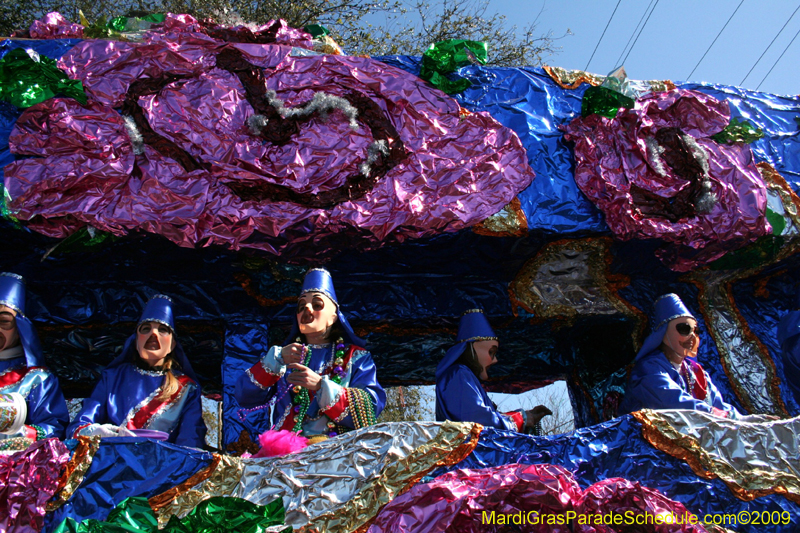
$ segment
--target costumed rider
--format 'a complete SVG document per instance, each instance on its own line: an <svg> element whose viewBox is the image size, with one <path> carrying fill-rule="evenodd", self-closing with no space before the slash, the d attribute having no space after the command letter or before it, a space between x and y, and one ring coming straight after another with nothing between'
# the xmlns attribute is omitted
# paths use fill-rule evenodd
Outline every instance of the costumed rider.
<svg viewBox="0 0 800 533"><path fill-rule="evenodd" d="M722 396L700 364L695 360L700 342L697 321L676 294L664 294L654 302L653 331L647 338L637 354L625 396L620 406L620 413L625 414L642 409L683 409L703 411L724 418L739 419L743 418L734 407L724 402Z"/></svg>
<svg viewBox="0 0 800 533"><path fill-rule="evenodd" d="M794 307L782 317L778 325L777 334L778 341L781 348L785 381L792 393L797 403L800 403L800 291L798 291L794 303Z"/></svg>
<svg viewBox="0 0 800 533"><path fill-rule="evenodd" d="M272 405L272 429L299 432L306 437L318 435L332 437L338 434L374 424L386 404L386 393L376 379L376 367L370 353L363 348L365 342L356 336L339 306L330 273L326 269L316 268L308 270L303 282L291 331L283 346L274 346L254 365L239 377L235 394L238 403L244 407Z"/></svg>
<svg viewBox="0 0 800 533"><path fill-rule="evenodd" d="M121 354L105 368L91 396L84 400L82 409L67 431L69 436L94 436L109 437L142 435L162 438L179 445L198 448L204 447L206 428L202 415L201 387L181 346L176 337L171 298L163 295L156 295L148 301L133 335L127 339Z"/></svg>
<svg viewBox="0 0 800 533"><path fill-rule="evenodd" d="M521 410L504 413L499 412L480 382L488 379L488 368L497 362L497 354L499 347L498 339L481 309L471 309L464 313L460 321L456 344L448 350L436 370L436 421L448 420L479 423L485 426L541 435L541 418L553 413L546 407L541 405L527 411Z"/></svg>
<svg viewBox="0 0 800 533"><path fill-rule="evenodd" d="M51 437L64 438L66 428L69 422L69 415L66 403L57 378L46 368L39 340L31 321L25 316L25 285L22 277L12 273L0 273L0 450L21 450L36 441Z"/></svg>

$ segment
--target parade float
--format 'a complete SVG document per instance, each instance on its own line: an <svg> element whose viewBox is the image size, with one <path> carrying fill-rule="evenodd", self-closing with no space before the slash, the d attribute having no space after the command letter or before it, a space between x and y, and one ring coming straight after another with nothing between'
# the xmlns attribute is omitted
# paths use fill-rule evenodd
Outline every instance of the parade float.
<svg viewBox="0 0 800 533"><path fill-rule="evenodd" d="M0 166L4 179L0 268L28 279L28 314L38 329L48 364L69 398L84 398L120 349L146 299L160 293L173 298L181 341L202 384L216 432L213 449L201 450L133 437L33 441L0 457L0 521L3 531L603 531L795 531L800 517L798 365L776 340L777 324L796 309L800 215L800 99L705 83L628 80L623 69L605 76L556 68L486 68L484 44L465 41L440 43L422 57L346 57L330 40L274 22L260 28L228 27L182 15L114 20L101 32L51 13L20 37L0 41ZM504 348L487 388L513 394L565 379L575 418L575 432L536 437L463 423L408 422L379 424L324 440L285 457L256 458L258 435L270 428L268 409L241 409L232 394L237 377L287 333L300 281L308 268L322 265L335 274L340 303L373 355L383 386L429 384L466 308L484 308ZM702 325L700 360L728 401L742 412L778 418L736 422L693 411L617 412L634 356L646 335L653 299L666 292L678 292Z"/></svg>

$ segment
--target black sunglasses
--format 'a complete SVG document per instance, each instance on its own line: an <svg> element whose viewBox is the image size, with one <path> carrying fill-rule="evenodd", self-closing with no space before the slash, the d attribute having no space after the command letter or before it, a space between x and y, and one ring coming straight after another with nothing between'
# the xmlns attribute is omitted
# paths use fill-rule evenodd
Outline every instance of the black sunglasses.
<svg viewBox="0 0 800 533"><path fill-rule="evenodd" d="M675 329L681 336L688 337L692 333L699 337L700 335L700 330L699 326L692 327L689 323L680 323L675 325Z"/></svg>

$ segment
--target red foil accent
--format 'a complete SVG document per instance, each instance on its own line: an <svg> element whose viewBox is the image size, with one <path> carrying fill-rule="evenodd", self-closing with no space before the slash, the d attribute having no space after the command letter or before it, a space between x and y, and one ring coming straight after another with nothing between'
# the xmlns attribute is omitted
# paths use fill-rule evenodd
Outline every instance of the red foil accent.
<svg viewBox="0 0 800 533"><path fill-rule="evenodd" d="M321 411L332 420L336 420L345 410L350 404L349 395L347 392L348 388L343 388L342 392L337 402L328 409Z"/></svg>
<svg viewBox="0 0 800 533"><path fill-rule="evenodd" d="M524 417L522 413L518 411L504 413L503 414L512 418L515 423L517 427L517 431L522 432L524 425Z"/></svg>
<svg viewBox="0 0 800 533"><path fill-rule="evenodd" d="M0 376L0 390L6 387L16 384L28 374L31 370L47 370L43 367L25 367L18 369L12 369L8 371Z"/></svg>
<svg viewBox="0 0 800 533"><path fill-rule="evenodd" d="M279 375L269 372L265 369L260 361L250 368L250 375L262 386L266 388L272 386L280 379Z"/></svg>
<svg viewBox="0 0 800 533"><path fill-rule="evenodd" d="M190 377L183 375L177 377L181 387L165 400L161 400L155 398L137 412L134 416L132 420L127 423L127 429L144 429L154 415L165 406L175 402L181 395L188 384L193 382Z"/></svg>

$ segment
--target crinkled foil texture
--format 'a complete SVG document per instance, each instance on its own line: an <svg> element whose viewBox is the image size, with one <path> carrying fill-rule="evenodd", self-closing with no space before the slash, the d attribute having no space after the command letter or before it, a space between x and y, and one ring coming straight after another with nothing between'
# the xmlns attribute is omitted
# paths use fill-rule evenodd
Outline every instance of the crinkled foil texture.
<svg viewBox="0 0 800 533"><path fill-rule="evenodd" d="M373 426L313 445L301 452L281 458L245 460L240 481L231 495L262 505L277 497L283 497L287 524L296 528L305 527L307 531L352 531L367 521L420 471L429 470L464 442L470 433L473 424L424 423L390 423ZM398 463L403 463L404 468L391 467ZM415 457L413 462L404 461L410 456Z"/></svg>
<svg viewBox="0 0 800 533"><path fill-rule="evenodd" d="M656 516L666 514L681 517L691 515L682 504L672 501L656 491L621 478L610 478L592 485L583 491L570 472L559 466L548 464L521 465L511 464L493 468L473 470L468 469L447 473L429 483L417 485L385 507L369 529L369 533L391 532L416 533L450 532L471 533L503 530L503 525L496 525L501 516L520 516L519 522L515 522L514 531L567 533L613 532L617 529L601 525L589 525L590 516L620 514ZM577 517L569 524L547 523L547 516L566 516L568 512L587 516L581 520ZM706 532L703 526L683 524L667 529L672 532Z"/></svg>
<svg viewBox="0 0 800 533"><path fill-rule="evenodd" d="M723 145L709 138L728 124L730 117L728 103L695 91L677 89L671 91L646 95L637 101L634 109L620 110L614 120L596 115L575 118L566 128L567 139L575 141L575 181L581 189L603 212L608 225L617 237L624 240L657 238L669 243L656 253L673 270L686 271L714 260L769 233L770 227L766 219L766 189L748 144ZM654 203L663 206L673 203L690 185L666 160L659 172L653 162L652 148L647 145L662 132L675 129L693 138L706 154L711 190L717 198L717 204L706 214L692 212L671 217L649 216L640 196L635 197L633 190L643 191Z"/></svg>
<svg viewBox="0 0 800 533"><path fill-rule="evenodd" d="M513 463L558 465L569 471L581 487L588 487L608 478L622 478L658 491L670 499L684 505L688 510L702 518L705 513L733 514L789 511L792 518L789 524L773 524L768 530L783 533L794 533L800 514L800 506L783 495L776 493L761 494L754 499L743 500L721 478L698 475L686 461L656 447L644 435L644 425L629 414L604 423L582 428L568 434L534 437L485 427L473 453L454 466L434 470L430 475L435 477L461 469L479 469L499 467ZM759 533L765 529L761 526L739 524L734 530L741 533Z"/></svg>
<svg viewBox="0 0 800 533"><path fill-rule="evenodd" d="M795 503L800 503L800 451L797 446L800 433L800 417L784 420L753 422L740 422L717 418L699 411L674 410L656 411L644 410L635 414L642 423L646 439L659 449L686 461L698 475L705 477L717 477L724 481L739 498L749 500L767 494L781 494Z"/></svg>
<svg viewBox="0 0 800 533"><path fill-rule="evenodd" d="M28 109L19 119L9 141L12 153L37 157L19 160L5 167L6 185L17 217L28 221L29 227L45 235L62 238L87 225L119 235L138 229L162 235L182 246L218 244L234 249L253 247L274 254L311 254L307 245L313 241L315 256L343 248L372 248L384 243L454 231L474 224L500 210L535 177L517 135L483 112L461 117L458 103L408 73L371 59L334 56L293 57L285 45L223 44L203 34L187 32L155 35L145 44L84 40L63 56L59 64L71 77L82 80L91 101L86 107L67 99L53 99ZM238 77L215 66L220 52L234 48L251 64L262 70L267 90L274 90L289 108L304 106L319 91L336 97L356 93L372 101L378 115L394 127L405 152L362 196L350 199L343 178L359 174L374 136L365 125L353 132L340 110L308 121L283 145L268 143L248 130L247 121L254 113ZM180 78L139 96L136 101L153 130L199 163L193 171L146 143L135 148L118 110L135 82L164 75ZM296 202L244 197L234 192L237 185L248 186L263 182L288 188L302 196L336 192L338 201L324 208Z"/></svg>
<svg viewBox="0 0 800 533"><path fill-rule="evenodd" d="M69 452L64 444L57 439L48 439L34 443L26 450L10 455L0 455L0 531L7 533L20 533L37 532L41 530L47 502L57 490L61 468L69 459Z"/></svg>
<svg viewBox="0 0 800 533"><path fill-rule="evenodd" d="M71 23L59 13L55 12L50 12L40 19L33 22L29 29L30 37L34 39L53 39L76 38L83 38L83 33L84 27L79 24Z"/></svg>

